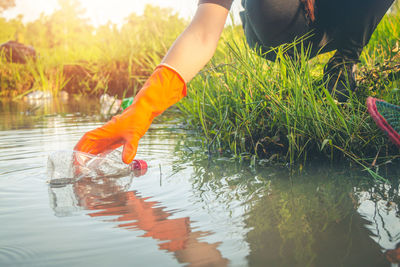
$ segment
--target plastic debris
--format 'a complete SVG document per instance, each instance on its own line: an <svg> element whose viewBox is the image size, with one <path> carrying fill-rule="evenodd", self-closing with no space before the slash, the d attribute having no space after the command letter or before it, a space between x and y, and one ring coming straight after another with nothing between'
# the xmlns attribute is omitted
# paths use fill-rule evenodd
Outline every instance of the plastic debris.
<svg viewBox="0 0 400 267"><path fill-rule="evenodd" d="M47 175L49 179L49 192L50 204L56 216L62 217L73 215L84 209L89 208L85 206L87 198L106 198L119 192L128 190L131 184L133 178L143 175L147 172L147 163L143 160L135 160L129 165L122 162L122 153L118 149L104 155L95 155L74 151L58 151L50 155L48 159Z"/></svg>
<svg viewBox="0 0 400 267"><path fill-rule="evenodd" d="M124 110L132 104L134 99L133 97L128 97L130 98L124 98L122 101L121 105L121 109Z"/></svg>
<svg viewBox="0 0 400 267"><path fill-rule="evenodd" d="M83 177L100 178L105 178L109 177L116 178L127 176L140 176L146 174L148 166L146 162L142 160L135 160L130 164L128 165L122 162L122 154L119 150L115 150L112 152L107 154L93 155L76 151L58 151L50 155L48 159L47 172L47 177L48 175L50 185L58 186L75 182Z"/></svg>
<svg viewBox="0 0 400 267"><path fill-rule="evenodd" d="M114 97L107 94L103 94L100 98L101 109L100 113L104 116L114 115L120 111L121 103L122 101Z"/></svg>
<svg viewBox="0 0 400 267"><path fill-rule="evenodd" d="M32 92L27 95L26 94L26 99L31 100L48 99L52 98L53 97L51 92L47 91L43 91L37 90Z"/></svg>

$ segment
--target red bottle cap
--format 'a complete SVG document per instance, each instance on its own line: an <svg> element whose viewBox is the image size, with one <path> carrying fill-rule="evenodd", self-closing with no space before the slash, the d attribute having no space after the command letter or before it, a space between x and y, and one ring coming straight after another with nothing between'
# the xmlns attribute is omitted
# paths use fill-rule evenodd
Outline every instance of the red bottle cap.
<svg viewBox="0 0 400 267"><path fill-rule="evenodd" d="M144 175L147 171L148 167L147 163L143 160L135 160L130 164L131 166L131 168L134 173L135 176L140 176Z"/></svg>

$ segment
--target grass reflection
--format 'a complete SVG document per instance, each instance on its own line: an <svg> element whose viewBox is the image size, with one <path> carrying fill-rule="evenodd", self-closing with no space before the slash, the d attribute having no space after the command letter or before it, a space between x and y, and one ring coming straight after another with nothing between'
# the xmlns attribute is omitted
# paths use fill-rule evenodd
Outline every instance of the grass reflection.
<svg viewBox="0 0 400 267"><path fill-rule="evenodd" d="M379 183L372 181L365 172L355 172L345 168L331 167L306 168L302 173L292 174L288 169L267 167L249 167L248 163L243 164L222 159L208 160L200 157L194 164L193 187L201 198L210 201L225 205L231 209L235 208L233 203L239 201L246 210L245 227L248 231L246 237L251 251L247 257L249 266L387 266L391 265L384 255L385 250L392 251L400 240L400 233L396 232L400 223L400 199L398 178L400 174L397 169L387 173L387 177L395 177L387 183ZM362 213L361 205L372 207L368 209L373 216ZM374 205L380 207L374 209Z"/></svg>

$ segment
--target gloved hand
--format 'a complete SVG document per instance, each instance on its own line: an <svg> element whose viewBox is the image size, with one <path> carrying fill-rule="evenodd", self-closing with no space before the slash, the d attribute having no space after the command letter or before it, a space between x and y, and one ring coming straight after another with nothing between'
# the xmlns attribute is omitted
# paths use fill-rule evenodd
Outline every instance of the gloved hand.
<svg viewBox="0 0 400 267"><path fill-rule="evenodd" d="M150 126L154 118L159 115L170 106L176 103L186 95L186 85L184 79L174 69L169 66L163 64L158 66L135 97L133 102L122 114L115 116L103 126L86 133L75 146L74 150L97 155L97 154L114 150L122 145L124 146L122 156L123 161L127 164L132 162L136 154L139 140L146 132Z"/></svg>

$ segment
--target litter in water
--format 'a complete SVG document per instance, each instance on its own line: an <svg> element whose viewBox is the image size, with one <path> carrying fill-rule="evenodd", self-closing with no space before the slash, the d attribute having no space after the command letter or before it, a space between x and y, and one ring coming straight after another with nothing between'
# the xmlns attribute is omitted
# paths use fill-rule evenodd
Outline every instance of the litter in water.
<svg viewBox="0 0 400 267"><path fill-rule="evenodd" d="M111 115L111 116L116 114L120 111L121 103L122 101L114 97L107 94L103 94L100 98L101 109L100 112L103 116L107 116Z"/></svg>
<svg viewBox="0 0 400 267"><path fill-rule="evenodd" d="M118 149L110 153L101 155L93 155L76 151L58 151L52 154L48 158L47 175L49 179L49 187L50 205L54 211L56 216L62 217L74 215L77 212L85 208L86 198L91 198L95 194L99 194L95 197L105 197L116 192L127 190L131 183L133 178L143 175L147 172L147 163L143 160L135 160L130 164L126 164L122 162L122 153ZM105 187L109 189L106 190L97 190Z"/></svg>
<svg viewBox="0 0 400 267"><path fill-rule="evenodd" d="M50 186L58 187L76 182L78 180L84 177L94 178L105 178L109 177L116 178L128 176L136 176L136 177L146 174L148 166L146 162L142 160L135 160L130 164L123 163L121 153L118 149L108 154L93 155L76 151L58 151L50 155L48 159L47 174Z"/></svg>

